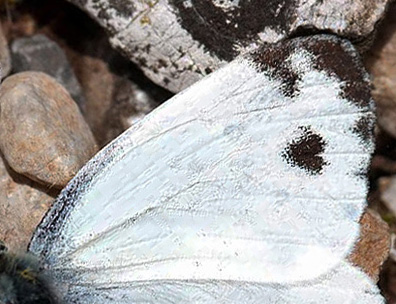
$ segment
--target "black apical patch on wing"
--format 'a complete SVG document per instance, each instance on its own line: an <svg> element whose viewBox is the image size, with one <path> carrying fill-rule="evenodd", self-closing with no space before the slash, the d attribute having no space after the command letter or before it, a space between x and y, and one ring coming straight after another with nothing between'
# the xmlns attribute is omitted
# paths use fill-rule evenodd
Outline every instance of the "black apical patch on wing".
<svg viewBox="0 0 396 304"><path fill-rule="evenodd" d="M169 2L175 9L182 27L192 36L194 40L198 41L206 47L208 51L225 60L230 61L238 54L235 48L236 44L246 45L248 43L258 39L257 34L261 32L267 27L281 31L285 31L289 25L293 23L293 15L296 5L294 0L240 0L239 5L225 10L215 5L212 0L191 0L191 5L186 5L186 1L178 0L169 0Z"/></svg>
<svg viewBox="0 0 396 304"><path fill-rule="evenodd" d="M304 50L311 54L311 63L313 68L338 79L340 83L341 90L340 96L352 102L364 111L373 110L371 101L369 77L364 69L358 54L349 42L343 39L328 35L319 35L307 37L297 38L286 41L279 42L272 45L266 45L251 53L252 60L258 65L262 71L270 67L274 69L273 75L284 82L284 85L287 96L292 96L296 94L298 90L296 83L298 79L298 74L292 70L289 64L286 60L291 54Z"/></svg>
<svg viewBox="0 0 396 304"><path fill-rule="evenodd" d="M280 47L281 44L277 44L273 46L268 46L252 53L251 58L258 68L260 72L267 72L269 76L276 79L282 82L281 89L285 97L295 97L299 94L298 81L300 77L293 69L288 59L289 56L293 53L294 49L292 44L286 42Z"/></svg>
<svg viewBox="0 0 396 304"><path fill-rule="evenodd" d="M329 40L329 37L324 36L319 39L307 39L303 47L313 55L313 66L319 70L326 71L329 75L337 77L340 81L342 90L341 97L345 98L356 104L358 106L363 109L370 109L371 104L370 83L366 72L364 69L358 54L353 48L351 44L345 40L334 38Z"/></svg>
<svg viewBox="0 0 396 304"><path fill-rule="evenodd" d="M312 175L320 174L323 170L324 166L328 165L321 154L325 151L326 143L320 134L315 133L309 126L307 127L299 127L300 130L302 130L302 134L287 145L285 149L281 153L281 155L286 162L293 167L297 166Z"/></svg>

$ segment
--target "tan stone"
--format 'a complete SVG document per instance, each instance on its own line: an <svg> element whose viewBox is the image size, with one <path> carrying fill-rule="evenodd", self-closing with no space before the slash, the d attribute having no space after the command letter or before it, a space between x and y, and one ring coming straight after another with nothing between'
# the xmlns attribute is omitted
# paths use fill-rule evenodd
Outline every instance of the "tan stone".
<svg viewBox="0 0 396 304"><path fill-rule="evenodd" d="M62 188L93 155L98 150L92 134L77 106L65 89L51 77L41 72L24 72L8 77L0 87L0 148L9 165L17 172L45 185Z"/></svg>

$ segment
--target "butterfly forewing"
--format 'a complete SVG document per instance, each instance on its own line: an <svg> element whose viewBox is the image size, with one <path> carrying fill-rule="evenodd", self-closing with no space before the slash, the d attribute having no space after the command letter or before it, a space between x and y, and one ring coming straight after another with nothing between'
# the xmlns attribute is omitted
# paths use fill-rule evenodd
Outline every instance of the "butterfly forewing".
<svg viewBox="0 0 396 304"><path fill-rule="evenodd" d="M119 297L139 303L139 294L152 294L154 298L141 298L144 303L180 303L184 297L195 303L193 296L200 290L215 302L217 293L224 296L224 303L241 303L233 294L251 294L253 304L276 288L285 291L287 299L295 292L299 282L312 282L299 287L310 293L318 292L323 284L335 284L337 275L345 268L355 277L358 272L349 265L339 266L351 251L359 233L358 221L366 203L367 185L365 175L373 148L371 130L373 123L372 105L366 76L358 65L353 48L347 43L328 36L298 39L269 47L237 59L167 102L117 139L88 164L62 193L52 210L38 229L29 249L39 254L58 280L72 284L67 292L71 304L81 293L81 303L101 302L100 297L108 297L121 304ZM352 284L343 291L359 290ZM251 292L251 288L258 290L257 297Z"/></svg>

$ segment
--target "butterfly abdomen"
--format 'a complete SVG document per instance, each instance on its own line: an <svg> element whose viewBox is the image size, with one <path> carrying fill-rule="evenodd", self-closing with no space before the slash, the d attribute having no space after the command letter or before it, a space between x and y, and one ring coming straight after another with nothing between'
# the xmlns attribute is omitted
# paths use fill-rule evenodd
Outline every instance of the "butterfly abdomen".
<svg viewBox="0 0 396 304"><path fill-rule="evenodd" d="M18 256L4 251L0 251L0 304L53 304L57 303L50 287L45 277L41 274L37 263L34 258L28 255Z"/></svg>

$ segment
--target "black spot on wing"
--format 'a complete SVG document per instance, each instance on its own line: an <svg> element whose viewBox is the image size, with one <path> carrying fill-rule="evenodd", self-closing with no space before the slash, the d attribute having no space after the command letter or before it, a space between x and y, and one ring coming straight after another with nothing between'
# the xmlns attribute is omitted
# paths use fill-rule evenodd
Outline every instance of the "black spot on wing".
<svg viewBox="0 0 396 304"><path fill-rule="evenodd" d="M283 158L290 166L295 167L297 166L312 175L317 175L322 173L324 166L328 165L321 154L325 151L326 143L321 135L316 133L309 127L298 127L303 132L299 137L293 140L289 143L281 153L281 155Z"/></svg>
<svg viewBox="0 0 396 304"><path fill-rule="evenodd" d="M240 0L238 6L232 6L226 10L216 5L214 0L191 0L189 5L186 1L178 0L169 0L169 2L176 10L181 26L191 35L193 39L204 45L208 51L225 60L231 61L238 53L235 47L237 44L246 45L255 40L258 40L258 33L262 32L265 28L277 29L279 32L287 30L292 21L296 5L294 0ZM222 1L225 3L230 1Z"/></svg>

